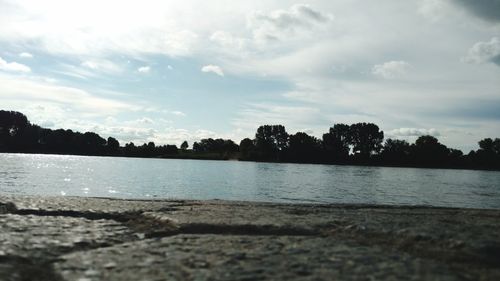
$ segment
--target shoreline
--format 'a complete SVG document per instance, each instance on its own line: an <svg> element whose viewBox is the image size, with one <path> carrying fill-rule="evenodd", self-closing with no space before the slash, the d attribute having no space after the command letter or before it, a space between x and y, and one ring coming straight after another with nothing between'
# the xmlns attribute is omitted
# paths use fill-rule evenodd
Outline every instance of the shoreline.
<svg viewBox="0 0 500 281"><path fill-rule="evenodd" d="M168 204L174 202L196 202L208 204L222 204L266 206L287 206L300 208L305 207L340 209L396 209L400 210L425 209L459 210L482 211L500 211L500 206L497 208L489 207L485 208L456 206L416 204L414 205L410 204L366 203L332 203L307 200L306 201L297 200L289 201L262 201L248 200L226 199L197 199L175 198L147 197L132 198L122 197L100 196L63 195L21 195L10 193L0 193L0 204L2 199L7 200L12 200L12 202L21 202L25 200L32 201L35 197L45 201L53 199L55 202L74 201L81 201L104 200L123 202L137 202L159 204L163 203Z"/></svg>
<svg viewBox="0 0 500 281"><path fill-rule="evenodd" d="M171 160L188 160L211 161L234 162L232 161L241 162L258 163L281 164L313 165L340 166L367 167L382 168L399 168L420 169L443 170L453 170L476 171L496 172L500 172L500 168L481 168L458 166L454 167L452 166L448 167L444 166L429 166L407 165L397 165L374 163L348 163L308 162L296 162L274 161L267 161L249 160L230 158L231 159L226 159L214 157L179 157L171 156L149 157L115 155L93 155L75 154L53 153L31 152L0 152L0 154L12 154L35 155L71 156L84 157L122 158L137 159L148 159Z"/></svg>
<svg viewBox="0 0 500 281"><path fill-rule="evenodd" d="M36 276L40 280L139 280L143 279L204 280L248 280L253 279L296 280L367 279L384 280L389 278L422 280L435 279L460 280L498 280L500 276L500 237L500 209L474 209L416 206L393 206L346 204L291 204L212 200L208 201L186 200L139 200L108 198L68 197L49 197L0 195L0 276L9 276L11 281Z"/></svg>

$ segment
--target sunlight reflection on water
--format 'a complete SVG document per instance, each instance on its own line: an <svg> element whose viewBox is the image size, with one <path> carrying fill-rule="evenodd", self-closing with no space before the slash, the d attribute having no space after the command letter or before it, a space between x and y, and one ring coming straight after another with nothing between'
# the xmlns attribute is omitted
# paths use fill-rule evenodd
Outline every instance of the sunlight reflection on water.
<svg viewBox="0 0 500 281"><path fill-rule="evenodd" d="M353 203L442 206L484 208L500 208L500 172L401 168L344 166L326 165L308 165L222 161L177 160L97 157L17 154L0 154L0 192L14 194L113 197L120 198L215 199L302 203Z"/></svg>

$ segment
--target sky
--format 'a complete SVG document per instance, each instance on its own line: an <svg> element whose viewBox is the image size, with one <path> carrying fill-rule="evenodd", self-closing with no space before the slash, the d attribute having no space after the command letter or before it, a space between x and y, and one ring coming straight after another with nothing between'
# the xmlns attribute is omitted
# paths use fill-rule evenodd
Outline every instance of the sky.
<svg viewBox="0 0 500 281"><path fill-rule="evenodd" d="M283 124L291 134L300 131L319 137L336 123L372 122L378 125L388 138L404 139L412 142L420 135L434 135L445 145L466 151L477 148L477 141L487 137L500 137L500 0L385 0L371 1L349 0L283 1L186 0L180 1L116 1L0 0L0 109L22 111L31 122L51 129L64 128L83 132L92 130L104 137L115 136L122 144L132 141L137 144L153 141L157 144L179 144L186 139L190 143L208 137L230 138L237 142L246 137L253 137L258 126L266 124Z"/></svg>

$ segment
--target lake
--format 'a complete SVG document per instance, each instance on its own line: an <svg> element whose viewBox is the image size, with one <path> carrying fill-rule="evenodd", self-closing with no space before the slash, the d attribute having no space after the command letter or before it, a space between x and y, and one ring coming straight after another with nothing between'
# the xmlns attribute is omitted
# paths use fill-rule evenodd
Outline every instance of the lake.
<svg viewBox="0 0 500 281"><path fill-rule="evenodd" d="M78 196L146 199L216 199L300 203L351 203L405 205L421 205L478 208L500 208L500 172L484 171L348 166L268 163L225 161L126 158L20 154L0 154L0 193L27 195L47 195Z"/></svg>

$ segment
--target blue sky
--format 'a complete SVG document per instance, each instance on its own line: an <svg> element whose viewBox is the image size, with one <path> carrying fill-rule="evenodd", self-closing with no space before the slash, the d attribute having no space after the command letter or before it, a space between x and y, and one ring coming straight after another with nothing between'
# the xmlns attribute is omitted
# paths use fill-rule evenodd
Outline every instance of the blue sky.
<svg viewBox="0 0 500 281"><path fill-rule="evenodd" d="M112 136L123 142L142 143L154 140L157 144L191 142L208 137L230 138L236 141L253 136L257 127L263 124L283 124L291 134L301 130L319 137L336 123L372 122L379 125L387 137L414 140L422 134L433 134L447 145L465 150L475 149L477 141L486 137L500 137L500 0L408 0L354 1L350 0L278 1L62 1L0 0L0 108L24 112L32 122L48 127L97 132L105 137Z"/></svg>

